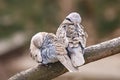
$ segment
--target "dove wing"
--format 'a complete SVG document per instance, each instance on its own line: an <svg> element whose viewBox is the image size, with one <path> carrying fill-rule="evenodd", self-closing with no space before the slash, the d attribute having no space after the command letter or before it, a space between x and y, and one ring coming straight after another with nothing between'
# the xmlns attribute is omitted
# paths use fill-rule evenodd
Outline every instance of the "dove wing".
<svg viewBox="0 0 120 80"><path fill-rule="evenodd" d="M66 48L68 45L68 40L66 36L66 34L65 25L61 24L59 28L57 29L56 36L61 43L65 45Z"/></svg>

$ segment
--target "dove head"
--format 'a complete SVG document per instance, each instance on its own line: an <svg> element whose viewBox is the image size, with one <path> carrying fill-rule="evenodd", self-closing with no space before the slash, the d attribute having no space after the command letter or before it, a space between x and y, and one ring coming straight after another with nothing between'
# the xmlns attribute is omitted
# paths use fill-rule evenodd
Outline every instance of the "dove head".
<svg viewBox="0 0 120 80"><path fill-rule="evenodd" d="M79 14L80 13L74 12L71 13L65 18L71 22L73 22L75 24L80 24L81 22L81 18Z"/></svg>

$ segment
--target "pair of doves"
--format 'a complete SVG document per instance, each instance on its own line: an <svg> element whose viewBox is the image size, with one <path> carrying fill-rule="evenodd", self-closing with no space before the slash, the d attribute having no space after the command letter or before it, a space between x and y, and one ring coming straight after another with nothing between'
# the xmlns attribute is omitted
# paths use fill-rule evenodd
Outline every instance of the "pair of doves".
<svg viewBox="0 0 120 80"><path fill-rule="evenodd" d="M74 72L78 71L78 68L85 63L84 56L84 49L86 45L86 42L87 34L84 30L84 27L80 24L81 22L81 18L78 12L73 12L69 14L60 25L58 29L57 30L56 35L52 33L42 32L40 32L34 35L31 40L30 49L30 53L33 59L42 65L46 65L50 63L54 63L58 61L60 61L69 71L70 72Z"/></svg>

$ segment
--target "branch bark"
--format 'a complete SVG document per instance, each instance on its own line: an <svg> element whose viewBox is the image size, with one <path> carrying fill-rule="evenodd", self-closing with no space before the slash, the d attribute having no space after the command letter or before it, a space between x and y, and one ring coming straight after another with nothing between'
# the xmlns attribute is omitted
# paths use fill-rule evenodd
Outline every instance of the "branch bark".
<svg viewBox="0 0 120 80"><path fill-rule="evenodd" d="M57 63L47 65L49 66L39 65L34 67L27 70L23 71L19 73L18 73L7 80L50 80L66 72L67 72L67 68L66 70L65 68L61 63L57 62ZM107 41L94 45L87 47L86 47L84 56L85 56L86 63L87 63L98 60L105 57L115 54L119 53L120 51L120 37Z"/></svg>

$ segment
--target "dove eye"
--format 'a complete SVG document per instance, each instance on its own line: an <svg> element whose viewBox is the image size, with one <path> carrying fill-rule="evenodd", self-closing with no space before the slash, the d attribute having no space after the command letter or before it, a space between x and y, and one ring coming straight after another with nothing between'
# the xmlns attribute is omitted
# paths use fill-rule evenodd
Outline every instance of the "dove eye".
<svg viewBox="0 0 120 80"><path fill-rule="evenodd" d="M34 56L37 57L37 55Z"/></svg>
<svg viewBox="0 0 120 80"><path fill-rule="evenodd" d="M68 18L65 19L69 21L72 22L69 18Z"/></svg>

